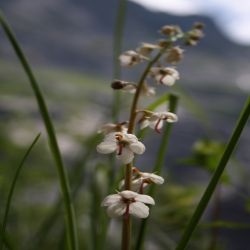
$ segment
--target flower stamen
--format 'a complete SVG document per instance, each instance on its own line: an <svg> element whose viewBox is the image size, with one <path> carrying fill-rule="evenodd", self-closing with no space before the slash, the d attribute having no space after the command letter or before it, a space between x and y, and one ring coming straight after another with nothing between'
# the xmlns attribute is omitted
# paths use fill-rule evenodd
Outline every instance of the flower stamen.
<svg viewBox="0 0 250 250"><path fill-rule="evenodd" d="M162 119L160 119L162 118L158 119L155 125L155 129L154 129L157 133L161 133L159 126L160 123Z"/></svg>

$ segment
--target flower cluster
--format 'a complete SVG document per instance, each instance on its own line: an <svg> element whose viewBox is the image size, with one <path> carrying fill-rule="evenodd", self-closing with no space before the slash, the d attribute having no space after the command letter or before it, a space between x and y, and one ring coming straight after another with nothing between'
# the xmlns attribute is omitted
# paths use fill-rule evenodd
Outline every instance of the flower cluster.
<svg viewBox="0 0 250 250"><path fill-rule="evenodd" d="M154 173L143 172L132 165L135 155L142 155L145 151L145 145L132 133L137 122L141 130L150 127L159 134L165 122L172 123L179 121L177 115L169 111L157 112L145 109L138 109L137 105L139 96L151 96L156 94L155 85L161 85L171 87L180 79L180 75L175 66L182 60L184 51L181 47L181 43L184 45L196 45L199 40L203 37L203 25L197 22L189 31L183 32L179 26L171 25L166 25L161 28L160 32L164 37L155 43L142 43L137 49L126 51L119 56L121 66L132 68L131 67L143 62L148 61L148 65L142 75L138 83L120 80L114 80L111 84L112 89L116 91L122 90L122 91L134 94L133 104L131 110L129 122L113 123L108 123L102 126L100 131L104 136L103 141L97 145L97 151L102 154L106 154L115 153L118 160L125 164L129 174L121 181L119 187L120 191L115 194L108 195L102 202L102 206L107 207L107 214L112 217L122 216L126 219L131 215L141 218L146 218L149 214L149 207L144 204L154 205L155 203L152 197L144 194L144 189L151 184L163 184L165 179ZM154 86L149 86L153 82ZM167 63L171 65L163 65Z"/></svg>

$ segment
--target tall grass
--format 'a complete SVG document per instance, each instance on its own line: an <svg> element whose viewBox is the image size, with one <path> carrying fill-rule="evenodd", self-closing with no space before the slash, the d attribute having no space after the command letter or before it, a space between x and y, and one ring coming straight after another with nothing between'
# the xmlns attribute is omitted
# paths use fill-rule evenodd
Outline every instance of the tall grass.
<svg viewBox="0 0 250 250"><path fill-rule="evenodd" d="M69 180L66 172L58 145L56 136L53 124L49 114L48 109L46 103L36 79L31 67L16 38L9 25L2 14L0 12L0 23L20 62L29 80L30 84L35 96L39 108L40 114L43 119L44 124L47 132L49 141L50 149L55 161L59 178L61 190L64 202L66 231L67 231L68 246L70 250L78 250L78 240L75 213L70 191Z"/></svg>

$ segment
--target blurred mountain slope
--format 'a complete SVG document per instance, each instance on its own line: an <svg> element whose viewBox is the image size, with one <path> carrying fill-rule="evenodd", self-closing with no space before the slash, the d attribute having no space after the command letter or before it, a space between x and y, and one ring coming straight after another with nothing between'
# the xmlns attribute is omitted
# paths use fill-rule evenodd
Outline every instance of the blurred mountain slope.
<svg viewBox="0 0 250 250"><path fill-rule="evenodd" d="M34 63L48 66L54 65L76 69L83 69L87 71L95 73L110 74L112 67L112 42L114 25L118 1L114 0L101 1L93 0L58 0L54 1L48 0L24 0L20 1L16 0L0 0L0 6L17 34L18 39L24 47L26 52ZM212 58L218 58L222 64L229 64L229 68L247 63L245 58L250 55L250 51L249 47L239 45L234 43L227 39L215 25L211 19L201 16L189 16L183 17L162 13L151 12L134 3L128 2L128 7L124 43L124 48L135 47L138 45L138 41L153 41L159 37L157 31L162 25L169 24L177 24L187 29L196 21L203 21L206 25L206 37L199 46L190 52L190 58L194 58L207 57L209 62L213 63ZM1 38L0 54L3 58L8 57L11 53L11 49L5 39Z"/></svg>

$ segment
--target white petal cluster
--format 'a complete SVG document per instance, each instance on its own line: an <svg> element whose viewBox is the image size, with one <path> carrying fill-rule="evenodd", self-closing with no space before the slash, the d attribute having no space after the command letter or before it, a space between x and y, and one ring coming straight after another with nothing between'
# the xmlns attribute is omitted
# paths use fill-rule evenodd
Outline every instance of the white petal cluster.
<svg viewBox="0 0 250 250"><path fill-rule="evenodd" d="M136 49L136 51L140 54L144 56L148 56L152 51L156 49L160 49L160 46L155 44L147 43L141 43L141 46Z"/></svg>
<svg viewBox="0 0 250 250"><path fill-rule="evenodd" d="M154 205L155 203L152 197L151 197L147 195L142 195L132 191L128 190L123 191L116 194L109 195L103 200L102 205L107 207L107 212L110 217L116 217L124 215L127 216L130 214L135 216L136 217L140 218L144 218L148 217L149 213L149 207L144 204L147 204Z"/></svg>
<svg viewBox="0 0 250 250"><path fill-rule="evenodd" d="M153 129L157 132L159 133L161 128L163 127L163 122L165 121L171 123L179 121L177 115L171 112L150 112L152 113L147 113L147 115L143 117L142 121L141 122L141 129L148 127L152 128Z"/></svg>
<svg viewBox="0 0 250 250"><path fill-rule="evenodd" d="M154 96L156 93L155 88L151 87L145 82L144 82L143 86L142 84L141 95L146 96Z"/></svg>
<svg viewBox="0 0 250 250"><path fill-rule="evenodd" d="M109 134L113 132L119 132L126 133L127 131L127 127L125 126L127 123L128 122L125 122L121 123L116 123L118 124L111 123L107 123L102 126L100 130L98 130L98 133L101 133L105 135Z"/></svg>
<svg viewBox="0 0 250 250"><path fill-rule="evenodd" d="M143 193L143 189L150 184L155 184L160 185L164 183L164 178L160 176L153 173L143 172L139 171L137 168L133 167L133 178L131 184L131 190L135 191L136 192ZM120 183L120 188L121 190L124 186L124 181L123 179Z"/></svg>
<svg viewBox="0 0 250 250"><path fill-rule="evenodd" d="M143 60L147 60L147 58L140 54L135 51L131 50L129 50L125 52L120 55L119 58L121 66L132 66L137 64L143 61Z"/></svg>
<svg viewBox="0 0 250 250"><path fill-rule="evenodd" d="M176 69L168 67L164 68L154 67L151 69L151 73L152 75L155 79L158 84L166 85L167 86L171 86L175 84L176 80L179 80L179 73Z"/></svg>
<svg viewBox="0 0 250 250"><path fill-rule="evenodd" d="M115 152L117 153L117 158L123 162L121 163L127 164L131 163L134 157L134 154L143 154L145 150L145 146L141 143L135 135L119 132L115 132L109 134L105 136L104 141L100 143L97 147L97 151L103 154L107 154Z"/></svg>

